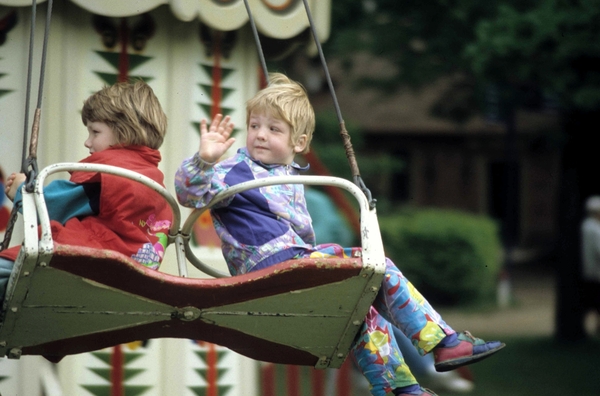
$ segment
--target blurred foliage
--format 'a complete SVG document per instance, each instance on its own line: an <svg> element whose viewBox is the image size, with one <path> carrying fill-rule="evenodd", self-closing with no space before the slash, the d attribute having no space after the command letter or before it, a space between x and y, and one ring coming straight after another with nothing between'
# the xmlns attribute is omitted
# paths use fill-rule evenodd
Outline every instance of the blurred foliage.
<svg viewBox="0 0 600 396"><path fill-rule="evenodd" d="M544 91L556 94L564 107L583 110L598 109L600 104L600 2L592 0L574 1L549 0L541 2L525 10L520 10L509 4L500 4L494 18L482 21L476 26L476 40L466 47L465 54L476 74L494 81L523 82L540 87Z"/></svg>
<svg viewBox="0 0 600 396"><path fill-rule="evenodd" d="M334 111L329 112L320 112L316 114L316 127L311 145L311 149L326 167L332 175L352 180L351 171L340 134L340 124ZM401 172L404 168L404 162L388 153L378 153L374 155L370 155L361 150L364 145L364 132L355 122L345 120L345 127L351 139L359 167L360 174L367 187L376 199L384 194L379 194L379 188L383 180L389 180L390 175ZM379 202L379 207L387 205L382 198Z"/></svg>
<svg viewBox="0 0 600 396"><path fill-rule="evenodd" d="M434 0L426 2L411 0L341 0L332 2L332 37L326 44L326 51L333 56L344 59L346 67L352 67L352 55L358 51L365 51L389 61L396 67L395 73L385 77L367 76L360 79L357 84L380 88L382 92L393 92L403 86L418 86L429 83L440 77L461 74L467 81L476 81L472 88L482 91L492 83L498 86L524 87L539 93L541 107L550 94L563 108L585 110L600 108L600 2L595 0L548 0L544 1L524 0Z"/></svg>
<svg viewBox="0 0 600 396"><path fill-rule="evenodd" d="M490 218L461 212L435 209L406 209L380 218L380 226L387 256L395 262L404 274L433 305L465 305L489 301L495 294L495 287L501 266L501 244L497 224Z"/></svg>
<svg viewBox="0 0 600 396"><path fill-rule="evenodd" d="M404 1L390 0L345 0L332 2L332 35L327 44L327 50L336 56L344 59L347 66L352 67L352 55L358 51L366 51L390 61L396 68L396 74L381 80L376 75L361 82L387 91L394 91L401 85L419 86L431 82L440 76L468 70L468 63L462 55L466 44L472 42L475 37L474 25L480 20L494 15L494 1L453 1L435 0L426 2L411 0Z"/></svg>

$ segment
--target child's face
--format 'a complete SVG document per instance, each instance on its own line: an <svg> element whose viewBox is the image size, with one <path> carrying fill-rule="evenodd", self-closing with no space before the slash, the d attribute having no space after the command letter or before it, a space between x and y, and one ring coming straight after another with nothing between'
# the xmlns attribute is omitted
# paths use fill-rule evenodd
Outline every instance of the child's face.
<svg viewBox="0 0 600 396"><path fill-rule="evenodd" d="M296 153L301 152L306 144L306 138L303 134L295 145L291 143L291 128L289 124L277 117L275 117L271 114L258 113L252 112L249 116L246 146L249 153L253 158L260 161L265 164L282 164L287 165L292 163Z"/></svg>
<svg viewBox="0 0 600 396"><path fill-rule="evenodd" d="M90 154L102 151L118 143L112 128L103 122L95 122L87 121L88 139L84 143L85 147L89 149Z"/></svg>

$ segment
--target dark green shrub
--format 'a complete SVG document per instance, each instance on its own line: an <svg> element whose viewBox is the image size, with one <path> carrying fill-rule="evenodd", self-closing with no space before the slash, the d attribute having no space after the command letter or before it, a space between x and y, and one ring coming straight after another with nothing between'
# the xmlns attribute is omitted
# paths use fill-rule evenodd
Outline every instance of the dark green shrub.
<svg viewBox="0 0 600 396"><path fill-rule="evenodd" d="M501 246L496 223L488 217L478 216L456 211L427 209L423 210L406 210L380 218L380 225L386 253L421 293L434 305L463 305L481 302L494 296L496 282L500 269Z"/></svg>

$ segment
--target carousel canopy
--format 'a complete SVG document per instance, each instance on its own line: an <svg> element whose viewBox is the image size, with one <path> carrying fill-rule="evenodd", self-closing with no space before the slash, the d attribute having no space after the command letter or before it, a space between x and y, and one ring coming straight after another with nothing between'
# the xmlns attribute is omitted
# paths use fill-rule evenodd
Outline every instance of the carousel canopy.
<svg viewBox="0 0 600 396"><path fill-rule="evenodd" d="M102 0L69 0L92 13L112 17L124 17L142 14L167 3L174 14L179 20L188 21L198 18L205 24L215 29L225 31L237 30L248 22L247 11L243 0ZM251 9L258 29L261 33L272 38L285 39L296 36L309 26L302 0L247 0ZM320 41L325 41L329 35L329 28L331 0L308 0ZM0 5L9 6L31 6L33 0L0 0ZM39 5L47 0L38 0Z"/></svg>

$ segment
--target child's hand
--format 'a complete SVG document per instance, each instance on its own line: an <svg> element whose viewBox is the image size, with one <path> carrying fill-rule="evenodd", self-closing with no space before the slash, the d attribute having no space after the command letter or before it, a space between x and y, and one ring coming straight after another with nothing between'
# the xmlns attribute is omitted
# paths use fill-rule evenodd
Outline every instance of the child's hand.
<svg viewBox="0 0 600 396"><path fill-rule="evenodd" d="M7 179L5 183L5 193L10 200L13 201L16 194L18 188L22 183L26 181L26 175L22 173L12 173Z"/></svg>
<svg viewBox="0 0 600 396"><path fill-rule="evenodd" d="M202 160L211 163L215 163L231 146L235 141L235 139L229 137L234 128L234 124L230 120L229 115L223 118L222 114L217 114L212 121L209 128L207 128L206 118L201 120L200 129L201 137L199 153Z"/></svg>

